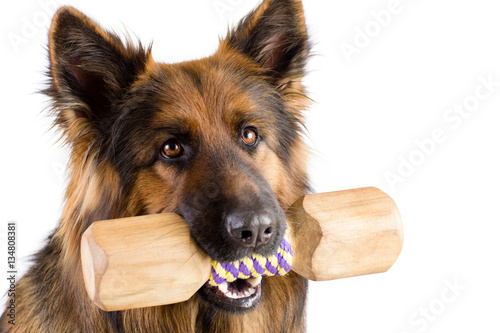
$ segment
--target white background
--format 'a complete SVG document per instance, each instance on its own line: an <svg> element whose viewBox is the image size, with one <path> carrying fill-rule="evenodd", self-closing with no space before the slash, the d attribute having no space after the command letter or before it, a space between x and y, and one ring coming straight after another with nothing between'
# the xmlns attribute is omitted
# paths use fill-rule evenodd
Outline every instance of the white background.
<svg viewBox="0 0 500 333"><path fill-rule="evenodd" d="M307 21L314 48L306 84L315 103L308 112L309 141L315 157L309 162L312 181L316 191L321 192L375 185L391 195L401 210L405 231L404 249L396 263L388 273L311 284L308 307L308 332L379 332L383 333L444 332L500 332L499 214L500 126L500 86L495 86L460 123L447 121L443 118L452 106L474 101L476 90L487 92L481 85L480 76L500 83L500 6L493 0L400 0L398 12L381 27L372 14L390 7L390 0L330 1L304 0ZM5 233L7 220L17 221L20 271L25 271L31 254L41 247L44 240L55 227L61 211L66 153L56 141L46 114L47 98L35 92L44 87L49 19L55 9L51 2L48 15L39 1L9 1L0 12L1 77L0 122L0 216L1 226L0 267L5 267L6 255ZM60 2L73 5L108 28L123 32L126 28L147 44L154 40L153 55L157 61L173 62L207 56L216 49L219 36L256 5L257 1L233 0L137 1L133 2L88 0ZM446 138L424 155L415 143L431 139L434 129L441 129ZM346 43L356 46L360 46L349 62L340 47ZM387 172L398 175L398 166L403 175L393 187L387 180ZM359 31L366 28L372 36L363 46ZM400 167L402 158L418 165L411 170ZM6 279L0 275L2 293L8 288ZM21 44L12 43L13 38L23 38Z"/></svg>

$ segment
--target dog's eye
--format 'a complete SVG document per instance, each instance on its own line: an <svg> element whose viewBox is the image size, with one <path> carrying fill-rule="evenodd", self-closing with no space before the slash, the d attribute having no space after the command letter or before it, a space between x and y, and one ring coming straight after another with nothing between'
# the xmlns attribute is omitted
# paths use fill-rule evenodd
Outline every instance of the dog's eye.
<svg viewBox="0 0 500 333"><path fill-rule="evenodd" d="M177 139L172 138L168 140L164 143L164 144L161 152L162 156L168 159L171 159L179 157L183 154L183 150L182 146Z"/></svg>
<svg viewBox="0 0 500 333"><path fill-rule="evenodd" d="M256 144L258 138L258 134L256 129L252 127L247 127L243 129L241 137L243 141L246 145L252 146Z"/></svg>

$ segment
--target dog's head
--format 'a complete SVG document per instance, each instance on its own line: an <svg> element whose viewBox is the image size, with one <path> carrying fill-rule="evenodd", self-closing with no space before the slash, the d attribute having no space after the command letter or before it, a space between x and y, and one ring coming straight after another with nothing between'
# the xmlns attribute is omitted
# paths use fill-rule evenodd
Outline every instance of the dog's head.
<svg viewBox="0 0 500 333"><path fill-rule="evenodd" d="M203 59L175 64L154 63L148 49L123 44L117 36L105 31L77 10L65 7L56 12L50 32L50 71L51 85L46 92L53 98L56 121L71 148L71 177L67 194L66 225L61 228L71 242L78 242L81 233L92 221L117 217L159 213L173 211L184 217L196 242L213 258L221 262L237 260L254 252L267 256L277 249L285 230L284 208L306 190L305 151L300 135L302 121L301 110L307 105L301 81L308 52L307 38L301 3L296 0L266 0L222 40L216 54ZM261 298L260 288L251 296L231 297L209 286L200 289L199 296L220 308L232 311L253 308ZM245 292L248 286L240 281L229 287Z"/></svg>

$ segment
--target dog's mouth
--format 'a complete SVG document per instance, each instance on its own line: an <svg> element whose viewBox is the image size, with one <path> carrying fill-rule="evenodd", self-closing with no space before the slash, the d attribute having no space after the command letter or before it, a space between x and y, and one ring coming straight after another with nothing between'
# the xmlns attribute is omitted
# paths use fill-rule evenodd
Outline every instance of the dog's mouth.
<svg viewBox="0 0 500 333"><path fill-rule="evenodd" d="M225 282L217 286L211 286L206 284L196 293L200 298L211 305L228 312L242 312L251 310L258 305L262 298L262 278L260 275L259 277L247 279L238 279L233 282Z"/></svg>

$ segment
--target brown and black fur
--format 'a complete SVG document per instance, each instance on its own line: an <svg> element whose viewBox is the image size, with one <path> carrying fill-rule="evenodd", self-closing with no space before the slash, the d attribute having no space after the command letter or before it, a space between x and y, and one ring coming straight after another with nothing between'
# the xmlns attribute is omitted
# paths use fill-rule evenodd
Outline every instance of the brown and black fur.
<svg viewBox="0 0 500 333"><path fill-rule="evenodd" d="M308 44L301 1L295 0L264 0L262 4L224 38L215 54L207 58L175 64L155 63L149 49L122 42L117 36L104 30L74 8L64 7L55 14L49 35L50 85L45 92L52 98L55 122L71 152L66 200L60 224L44 248L34 257L34 265L16 285L16 325L10 325L5 312L0 323L1 332L298 332L305 332L306 280L292 272L286 276L265 278L262 302L250 310L239 313L221 310L196 295L186 302L172 305L115 312L104 312L91 303L84 288L79 257L81 235L93 221L173 211L185 217L195 240L215 259L230 260L247 253L230 244L218 222L226 210L249 209L254 205L279 211L276 218L297 198L308 191L306 168L307 151L301 138L302 113L308 102L301 82L308 53ZM183 143L184 155L174 161L161 159L161 147L170 136ZM259 144L252 147L241 145L240 129L247 124L259 129ZM266 254L275 247L283 233L283 224L278 224L275 238L268 247L258 250Z"/></svg>

